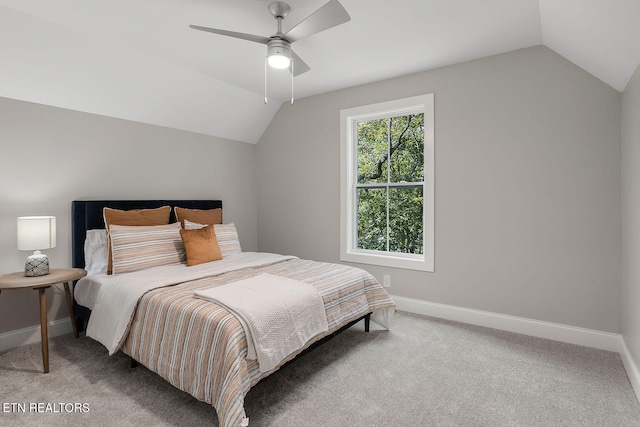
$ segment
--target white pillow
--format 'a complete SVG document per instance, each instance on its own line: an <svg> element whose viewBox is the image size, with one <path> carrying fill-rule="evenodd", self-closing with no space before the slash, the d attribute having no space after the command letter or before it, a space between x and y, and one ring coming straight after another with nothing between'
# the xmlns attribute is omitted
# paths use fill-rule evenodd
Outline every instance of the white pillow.
<svg viewBox="0 0 640 427"><path fill-rule="evenodd" d="M220 248L223 258L228 255L242 252L236 228L233 222L228 224L214 224L214 228L216 236L216 239ZM184 225L185 229L198 229L207 225L205 225L185 220Z"/></svg>
<svg viewBox="0 0 640 427"><path fill-rule="evenodd" d="M89 275L96 274L103 274L107 272L108 256L107 234L105 229L95 229L93 230L87 230L84 246L85 269Z"/></svg>
<svg viewBox="0 0 640 427"><path fill-rule="evenodd" d="M186 260L184 247L180 233L181 226L178 222L166 225L146 226L135 226L109 225L109 231L112 248L112 258L113 274L125 273L152 267L163 265L182 263Z"/></svg>

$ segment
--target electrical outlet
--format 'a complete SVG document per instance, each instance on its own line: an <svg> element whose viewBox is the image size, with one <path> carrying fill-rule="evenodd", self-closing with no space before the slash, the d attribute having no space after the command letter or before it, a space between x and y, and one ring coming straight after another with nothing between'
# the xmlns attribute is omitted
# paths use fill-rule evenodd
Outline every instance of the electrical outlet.
<svg viewBox="0 0 640 427"><path fill-rule="evenodd" d="M391 286L391 280L390 275L383 275L383 286L386 287L390 288Z"/></svg>

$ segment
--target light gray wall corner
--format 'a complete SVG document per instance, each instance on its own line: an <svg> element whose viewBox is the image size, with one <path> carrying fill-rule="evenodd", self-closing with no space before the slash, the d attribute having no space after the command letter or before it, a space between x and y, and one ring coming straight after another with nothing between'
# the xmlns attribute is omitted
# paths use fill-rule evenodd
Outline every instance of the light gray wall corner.
<svg viewBox="0 0 640 427"><path fill-rule="evenodd" d="M631 380L637 393L640 397L640 379L637 369L640 364L640 65L629 82L622 96L622 300L621 325L622 333L628 352L628 357L633 363L626 364L635 367L636 378Z"/></svg>

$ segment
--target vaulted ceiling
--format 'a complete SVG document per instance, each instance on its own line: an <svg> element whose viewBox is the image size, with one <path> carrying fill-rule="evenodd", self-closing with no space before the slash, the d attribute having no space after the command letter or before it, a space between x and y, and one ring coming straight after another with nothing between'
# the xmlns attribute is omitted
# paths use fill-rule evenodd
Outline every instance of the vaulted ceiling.
<svg viewBox="0 0 640 427"><path fill-rule="evenodd" d="M269 70L268 104L264 104L264 45L189 29L192 24L268 36L276 33L276 23L267 8L271 0L0 0L0 96L212 135L244 142L256 143L282 103L289 100L291 84L288 71ZM294 94L298 98L542 44L561 55L621 92L640 62L640 0L354 0L341 0L352 21L293 43L294 50L312 69L294 79ZM282 25L285 32L329 0L287 0L293 9Z"/></svg>

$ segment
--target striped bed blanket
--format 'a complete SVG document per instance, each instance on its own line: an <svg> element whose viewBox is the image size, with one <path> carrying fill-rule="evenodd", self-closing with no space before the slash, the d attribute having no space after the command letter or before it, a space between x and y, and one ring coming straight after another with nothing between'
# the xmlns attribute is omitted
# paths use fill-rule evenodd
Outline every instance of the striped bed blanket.
<svg viewBox="0 0 640 427"><path fill-rule="evenodd" d="M395 304L375 278L364 270L343 265L317 262L295 258L260 266L243 269L150 290L141 297L122 348L124 352L178 388L211 405L217 410L220 427L238 427L247 422L244 407L244 398L252 386L304 350L300 349L283 360L281 364L266 372L261 371L256 360L247 359L247 338L239 320L227 309L210 301L195 297L194 292L266 273L305 282L315 287L322 296L329 332L307 343L305 348L319 339L336 331L346 324L371 312L386 313L395 311Z"/></svg>

